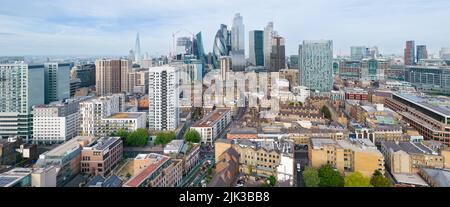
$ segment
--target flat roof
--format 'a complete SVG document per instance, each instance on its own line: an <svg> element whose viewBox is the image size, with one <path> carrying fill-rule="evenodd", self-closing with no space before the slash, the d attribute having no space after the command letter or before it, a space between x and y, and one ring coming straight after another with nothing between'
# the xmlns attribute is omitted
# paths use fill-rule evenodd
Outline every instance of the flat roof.
<svg viewBox="0 0 450 207"><path fill-rule="evenodd" d="M210 127L219 120L227 113L230 112L230 109L223 108L221 109L217 109L209 114L193 125L193 127Z"/></svg>
<svg viewBox="0 0 450 207"><path fill-rule="evenodd" d="M95 150L101 150L105 149L111 145L112 144L116 142L116 141L122 139L119 137L103 137L99 139L98 139L91 143L86 146L85 148L93 148Z"/></svg>
<svg viewBox="0 0 450 207"><path fill-rule="evenodd" d="M138 118L142 116L145 116L145 112L118 112L120 113L116 113L105 119L123 119L134 118Z"/></svg>
<svg viewBox="0 0 450 207"><path fill-rule="evenodd" d="M393 94L399 97L407 100L421 107L442 115L446 116L450 116L450 98L442 96L428 96L420 97L415 95L409 94L400 93L398 94Z"/></svg>
<svg viewBox="0 0 450 207"><path fill-rule="evenodd" d="M438 154L432 150L421 143L411 142L399 142L397 143L393 141L385 141L381 143L389 149L391 149L395 152L402 150L408 153L415 154Z"/></svg>
<svg viewBox="0 0 450 207"><path fill-rule="evenodd" d="M67 152L72 151L78 148L80 148L80 143L78 142L81 142L93 139L93 137L87 136L78 136L74 138L69 140L53 149L45 153L45 156L53 156L58 157L66 155Z"/></svg>
<svg viewBox="0 0 450 207"><path fill-rule="evenodd" d="M450 169L438 169L424 168L423 171L425 173L433 179L439 186L440 187L450 187Z"/></svg>
<svg viewBox="0 0 450 207"><path fill-rule="evenodd" d="M395 173L393 174L392 174L397 183L405 184L409 184L423 186L430 186L417 174L405 174Z"/></svg>

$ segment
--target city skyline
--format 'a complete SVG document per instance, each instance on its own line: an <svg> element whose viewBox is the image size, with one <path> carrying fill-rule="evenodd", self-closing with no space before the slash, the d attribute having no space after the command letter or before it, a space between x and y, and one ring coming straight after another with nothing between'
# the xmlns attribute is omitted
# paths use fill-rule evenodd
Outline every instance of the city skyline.
<svg viewBox="0 0 450 207"><path fill-rule="evenodd" d="M220 24L226 24L231 29L234 13L240 13L244 18L245 34L252 30L262 30L269 21L274 22L274 29L286 38L286 55L297 54L298 46L304 40L331 39L334 43L334 55L349 55L351 46L359 45L378 46L381 54L402 54L405 40L415 40L417 44L427 45L428 54L437 54L441 47L450 47L450 31L441 25L442 19L449 19L450 15L447 11L450 6L450 2L441 0L422 1L418 0L411 1L401 0L387 4L387 1L368 2L357 0L329 2L322 0L312 2L287 0L280 2L260 4L253 0L244 2L218 1L213 2L203 1L187 4L179 0L160 2L118 0L114 1L91 1L87 2L73 1L30 1L26 0L19 2L4 2L0 12L0 25L4 31L0 33L1 55L127 55L128 50L133 49L136 33L140 33L141 51L148 51L151 56L168 55L172 45L172 33L181 29L186 29L194 33L201 31L204 37L203 43L206 52L211 52L215 33ZM248 35L245 39L246 56L248 57ZM417 29L421 25L426 25L427 29ZM182 32L179 36L192 36Z"/></svg>

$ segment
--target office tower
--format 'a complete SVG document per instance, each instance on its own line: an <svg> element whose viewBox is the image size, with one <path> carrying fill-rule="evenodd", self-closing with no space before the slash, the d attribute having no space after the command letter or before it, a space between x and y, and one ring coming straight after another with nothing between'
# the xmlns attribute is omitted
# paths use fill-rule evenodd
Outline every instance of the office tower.
<svg viewBox="0 0 450 207"><path fill-rule="evenodd" d="M370 58L376 58L374 59L378 58L379 54L379 50L377 46L373 46L375 47L371 47L370 50Z"/></svg>
<svg viewBox="0 0 450 207"><path fill-rule="evenodd" d="M217 32L215 37L213 49L213 58L212 63L213 61L214 68L219 68L219 61L221 56L228 56L230 52L231 48L231 40L230 35L231 37L231 32L227 30L227 25L222 24L220 28Z"/></svg>
<svg viewBox="0 0 450 207"><path fill-rule="evenodd" d="M188 55L192 54L193 42L192 42L190 37L179 37L177 38L176 49L176 55L182 55L180 56Z"/></svg>
<svg viewBox="0 0 450 207"><path fill-rule="evenodd" d="M140 42L139 33L137 33L136 37L135 48L134 53L135 59L135 63L139 64L141 60L141 53Z"/></svg>
<svg viewBox="0 0 450 207"><path fill-rule="evenodd" d="M231 65L232 61L231 57L227 56L222 56L220 59L220 68L222 80L226 80L227 78L227 73L230 72Z"/></svg>
<svg viewBox="0 0 450 207"><path fill-rule="evenodd" d="M245 34L244 29L245 27L243 23L243 19L238 12L233 19L232 32L231 39L232 37L232 49L231 53L232 59L232 70L235 71L244 71L246 63L245 58L245 40L244 42Z"/></svg>
<svg viewBox="0 0 450 207"><path fill-rule="evenodd" d="M293 55L289 56L289 69L299 69L298 60L299 62L298 57L298 55Z"/></svg>
<svg viewBox="0 0 450 207"><path fill-rule="evenodd" d="M79 121L79 104L83 99L66 99L66 100L57 102L53 102L47 105L37 105L33 107L33 143L40 144L53 144L62 143L74 137L78 136L80 124Z"/></svg>
<svg viewBox="0 0 450 207"><path fill-rule="evenodd" d="M362 59L361 77L359 77L363 80L374 81L384 80L385 72L387 69L389 64L387 61L380 59Z"/></svg>
<svg viewBox="0 0 450 207"><path fill-rule="evenodd" d="M149 108L149 130L174 130L178 127L179 119L178 99L179 99L178 87L179 77L179 69L171 66L163 66L157 67L150 68L149 73L149 101L150 99Z"/></svg>
<svg viewBox="0 0 450 207"><path fill-rule="evenodd" d="M441 48L440 52L439 54L441 59L446 60L450 60L450 48Z"/></svg>
<svg viewBox="0 0 450 207"><path fill-rule="evenodd" d="M285 47L284 38L279 36L275 36L274 38L273 36L272 51L270 57L271 58L270 63L270 67L268 71L271 72L277 72L281 69L284 69L285 67L285 59L286 61L285 52Z"/></svg>
<svg viewBox="0 0 450 207"><path fill-rule="evenodd" d="M338 63L338 68L339 72L338 73L341 79L354 80L359 80L361 77L361 73L362 65L361 61L353 60L344 60Z"/></svg>
<svg viewBox="0 0 450 207"><path fill-rule="evenodd" d="M74 97L76 93L81 87L80 84L81 86L81 80L78 78L71 78L70 81L70 97Z"/></svg>
<svg viewBox="0 0 450 207"><path fill-rule="evenodd" d="M352 46L351 49L351 60L361 60L365 58L366 56L367 51L366 50L366 46Z"/></svg>
<svg viewBox="0 0 450 207"><path fill-rule="evenodd" d="M274 36L273 22L269 22L267 26L264 29L264 38L263 36L264 42L264 66L267 68L271 67L270 66L270 55L272 51L273 36Z"/></svg>
<svg viewBox="0 0 450 207"><path fill-rule="evenodd" d="M102 125L102 119L110 116L116 113L124 111L124 101L125 97L124 94L114 94L110 96L104 96L80 102L79 106L80 116L80 136L100 136L100 128Z"/></svg>
<svg viewBox="0 0 450 207"><path fill-rule="evenodd" d="M128 60L132 62L135 61L135 55L134 50L131 50L129 51Z"/></svg>
<svg viewBox="0 0 450 207"><path fill-rule="evenodd" d="M404 64L407 65L415 65L415 45L414 41L407 41L406 44L406 48L404 50Z"/></svg>
<svg viewBox="0 0 450 207"><path fill-rule="evenodd" d="M450 95L450 86L447 81L450 80L450 66L433 66L419 65L417 66L406 66L405 70L405 81L409 82L413 85L419 90L424 92L435 93L441 93L446 95Z"/></svg>
<svg viewBox="0 0 450 207"><path fill-rule="evenodd" d="M299 48L299 55L300 77L300 85L308 87L312 91L317 90L321 92L330 92L333 87L333 44L331 40L322 40L320 41L303 41L303 43Z"/></svg>
<svg viewBox="0 0 450 207"><path fill-rule="evenodd" d="M264 31L259 30L249 31L249 53L250 63L254 66L264 66Z"/></svg>
<svg viewBox="0 0 450 207"><path fill-rule="evenodd" d="M122 59L120 60L111 60L101 59L96 61L96 91L99 96L115 93L129 92L128 85L128 79L129 81L128 75L131 70L131 63L127 60Z"/></svg>
<svg viewBox="0 0 450 207"><path fill-rule="evenodd" d="M27 64L23 63L4 64L0 64L0 113L0 138L7 138L10 136L16 136L27 141L31 139L32 135L32 106L46 103L45 102L45 82L44 67L29 67Z"/></svg>
<svg viewBox="0 0 450 207"><path fill-rule="evenodd" d="M417 45L417 62L418 62L423 59L428 59L428 54L427 50L426 45Z"/></svg>
<svg viewBox="0 0 450 207"><path fill-rule="evenodd" d="M193 44L193 52L197 59L198 60L203 61L201 62L205 64L207 63L207 59L204 50L202 36L201 32L200 32L195 35L195 36Z"/></svg>
<svg viewBox="0 0 450 207"><path fill-rule="evenodd" d="M131 93L137 93L146 94L148 91L148 69L142 69L129 73L129 88Z"/></svg>
<svg viewBox="0 0 450 207"><path fill-rule="evenodd" d="M61 64L55 63L46 63L43 65L45 73L45 103L47 104L51 102L62 100L70 97L70 70L72 65L68 63ZM42 67L37 65L31 67Z"/></svg>

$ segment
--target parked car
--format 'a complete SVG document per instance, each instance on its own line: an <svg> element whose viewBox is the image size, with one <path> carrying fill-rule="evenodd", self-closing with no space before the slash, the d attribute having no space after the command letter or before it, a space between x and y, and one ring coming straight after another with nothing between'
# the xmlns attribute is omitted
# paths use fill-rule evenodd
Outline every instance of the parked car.
<svg viewBox="0 0 450 207"><path fill-rule="evenodd" d="M301 164L299 163L297 163L297 172L300 172L301 170Z"/></svg>

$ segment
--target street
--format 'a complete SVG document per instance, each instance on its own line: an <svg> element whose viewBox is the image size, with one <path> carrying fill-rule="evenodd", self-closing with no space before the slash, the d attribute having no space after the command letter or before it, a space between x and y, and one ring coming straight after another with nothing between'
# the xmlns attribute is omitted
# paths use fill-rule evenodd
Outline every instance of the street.
<svg viewBox="0 0 450 207"><path fill-rule="evenodd" d="M301 150L296 150L294 154L295 160L295 168L297 175L296 182L296 186L299 187L305 187L303 180L302 173L305 168L309 163L308 162L308 151L304 149L299 149ZM297 163L300 163L301 167L301 169L299 173L297 170Z"/></svg>

